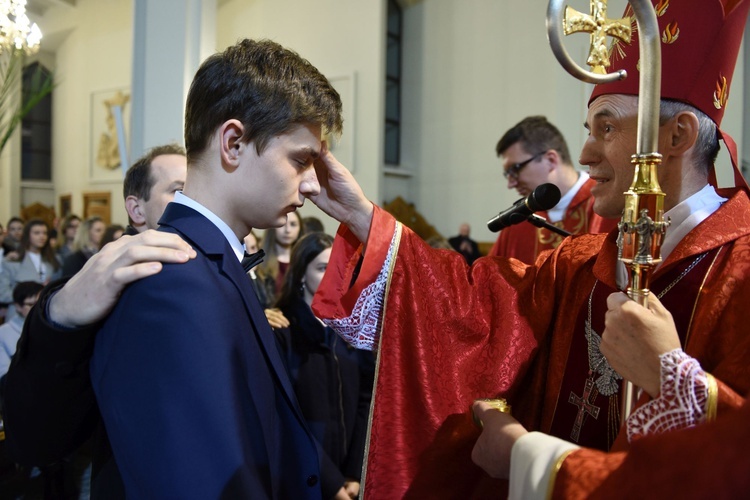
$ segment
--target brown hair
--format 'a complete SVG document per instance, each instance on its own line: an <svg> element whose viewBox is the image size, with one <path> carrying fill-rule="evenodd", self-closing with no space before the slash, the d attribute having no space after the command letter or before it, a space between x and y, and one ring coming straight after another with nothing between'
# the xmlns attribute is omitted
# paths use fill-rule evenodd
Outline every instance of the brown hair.
<svg viewBox="0 0 750 500"><path fill-rule="evenodd" d="M57 259L50 242L49 233L50 228L46 222L40 219L30 219L24 226L24 227L21 239L21 244L18 250L18 261L22 262L30 246L30 236L31 228L38 226L44 226L48 232L48 237L46 242L40 252L43 261L51 265L56 272L60 268L60 264Z"/></svg>
<svg viewBox="0 0 750 500"><path fill-rule="evenodd" d="M563 164L572 166L570 154L565 140L559 129L552 124L543 116L529 116L515 125L504 134L496 146L496 152L499 157L515 143L519 143L529 154L538 154L552 149L558 152Z"/></svg>
<svg viewBox="0 0 750 500"><path fill-rule="evenodd" d="M294 52L272 41L244 39L233 46L206 59L196 73L187 96L185 116L185 142L189 164L195 161L206 148L211 136L221 124L231 119L240 120L244 128L243 143L255 142L256 152L261 154L270 139L289 130L295 125L303 123L320 124L325 128L324 132L341 133L342 124L340 96L323 75L310 63Z"/></svg>
<svg viewBox="0 0 750 500"><path fill-rule="evenodd" d="M159 156L166 155L186 155L185 148L176 144L168 144L151 148L129 168L125 176L123 188L123 197L125 200L129 196L134 196L147 202L150 198L151 190L155 184L155 180L152 174L151 165L154 159Z"/></svg>

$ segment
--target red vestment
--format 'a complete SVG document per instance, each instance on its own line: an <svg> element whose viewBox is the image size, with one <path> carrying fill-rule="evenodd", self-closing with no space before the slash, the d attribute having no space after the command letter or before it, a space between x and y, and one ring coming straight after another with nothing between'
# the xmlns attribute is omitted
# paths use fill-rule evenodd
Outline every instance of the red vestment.
<svg viewBox="0 0 750 500"><path fill-rule="evenodd" d="M750 456L747 452L750 446L750 400L738 411L727 411L715 423L638 440L631 447L628 452L606 453L586 448L575 451L566 458L556 477L553 498L568 499L580 498L597 499L667 498L728 499L740 498L750 490Z"/></svg>
<svg viewBox="0 0 750 500"><path fill-rule="evenodd" d="M584 336L577 324L596 282L614 290L617 255L614 233L566 238L555 251L541 255L534 267L506 258L481 258L470 268L458 253L431 248L405 227L392 265L380 324L379 353L364 485L367 498L461 498L501 496L507 484L490 478L469 458L478 433L466 411L475 398L506 397L513 408L513 415L530 430L550 431L558 405L570 405L561 390L566 370L580 368L567 363L575 336ZM692 302L672 311L675 316L689 315L686 352L699 360L704 369L716 377L719 387L719 415L729 407L738 407L750 388L750 336L736 328L744 318L744 308L750 301L750 201L744 191L719 193L731 198L680 242L652 278L685 268L699 254L711 250L710 260ZM396 223L392 217L376 207L364 258L359 266L362 246L346 228L340 228L325 276L312 306L321 318L348 318L360 294L375 280L385 260ZM594 313L603 316L606 309L598 308Z"/></svg>
<svg viewBox="0 0 750 500"><path fill-rule="evenodd" d="M508 227L502 230L488 255L495 256L513 257L529 264L533 264L540 252L556 248L561 242L564 237L545 228L539 228L527 222L523 222ZM594 199L591 195L591 189L596 182L589 178L577 192L566 209L563 219L553 224L575 235L589 233L593 234L602 233L607 233L617 226L617 220L603 218L594 213L593 208ZM547 219L547 212L543 211L535 214Z"/></svg>

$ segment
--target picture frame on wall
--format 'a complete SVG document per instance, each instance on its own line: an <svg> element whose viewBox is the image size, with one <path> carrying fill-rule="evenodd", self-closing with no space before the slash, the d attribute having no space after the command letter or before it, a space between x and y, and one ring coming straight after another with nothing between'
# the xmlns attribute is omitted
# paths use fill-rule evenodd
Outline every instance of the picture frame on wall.
<svg viewBox="0 0 750 500"><path fill-rule="evenodd" d="M99 216L108 226L111 222L111 192L90 192L88 193L83 193L83 218L84 220L90 217Z"/></svg>
<svg viewBox="0 0 750 500"><path fill-rule="evenodd" d="M120 108L124 129L128 130L131 114L131 95L128 87L119 88L92 92L90 102L90 121L91 127L90 150L90 181L95 183L100 182L113 182L122 180L123 176L122 171L120 145L120 138L125 136L118 130L116 106Z"/></svg>
<svg viewBox="0 0 750 500"><path fill-rule="evenodd" d="M59 195L59 217L64 218L72 213L72 194L68 194L64 195Z"/></svg>

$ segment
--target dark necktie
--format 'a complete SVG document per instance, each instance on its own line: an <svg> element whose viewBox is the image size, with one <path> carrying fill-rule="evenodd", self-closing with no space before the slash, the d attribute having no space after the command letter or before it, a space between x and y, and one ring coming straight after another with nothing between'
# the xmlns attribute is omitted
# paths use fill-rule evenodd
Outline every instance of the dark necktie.
<svg viewBox="0 0 750 500"><path fill-rule="evenodd" d="M264 249L252 254L245 252L241 264L243 268L246 273L256 266L262 262L265 255Z"/></svg>

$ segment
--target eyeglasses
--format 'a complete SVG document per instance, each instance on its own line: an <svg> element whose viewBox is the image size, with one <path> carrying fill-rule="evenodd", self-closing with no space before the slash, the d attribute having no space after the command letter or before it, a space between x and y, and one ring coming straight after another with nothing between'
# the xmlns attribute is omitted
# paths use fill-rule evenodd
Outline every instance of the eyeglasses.
<svg viewBox="0 0 750 500"><path fill-rule="evenodd" d="M503 172L503 176L507 179L512 178L517 179L520 172L526 165L535 160L544 154L546 152L541 152L522 162L511 165L510 167Z"/></svg>

